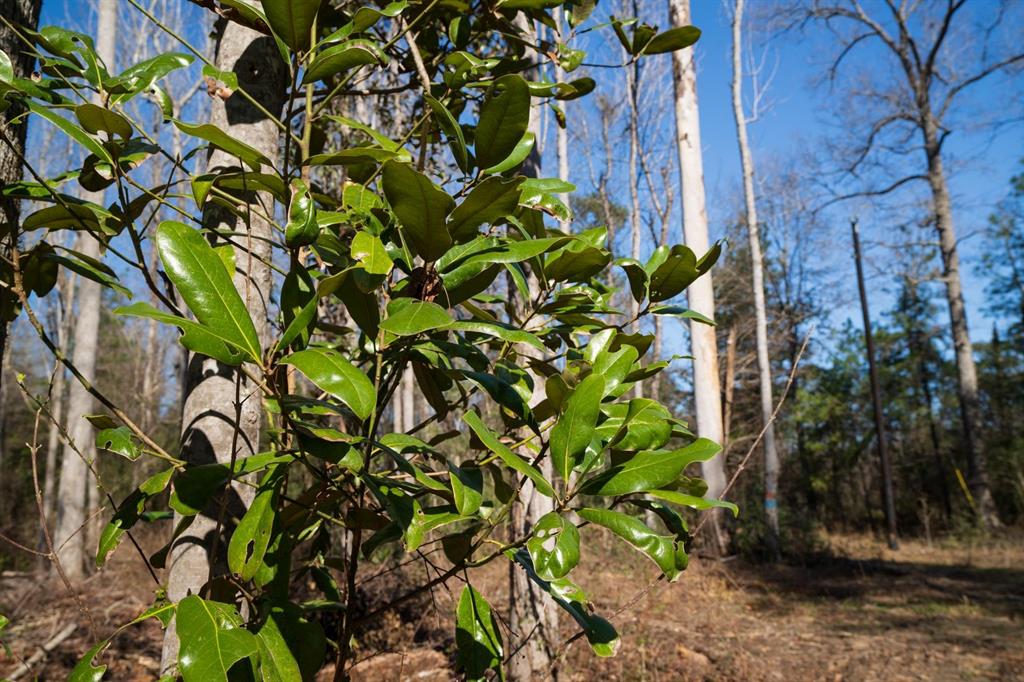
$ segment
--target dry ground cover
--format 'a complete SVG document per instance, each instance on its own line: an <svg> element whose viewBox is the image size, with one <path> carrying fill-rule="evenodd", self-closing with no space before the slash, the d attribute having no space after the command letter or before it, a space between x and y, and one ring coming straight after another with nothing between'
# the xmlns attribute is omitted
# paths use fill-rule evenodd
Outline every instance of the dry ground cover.
<svg viewBox="0 0 1024 682"><path fill-rule="evenodd" d="M695 559L677 585L649 584L657 570L600 538L575 574L605 613L614 613L624 642L617 658L596 660L582 641L562 650L563 680L1024 680L1024 541L1016 534L980 542L905 541L900 552L891 552L871 538L829 537L829 551L813 559L779 566ZM357 680L450 680L452 594L440 589L371 624L360 635L365 650L386 650L358 664ZM12 619L7 638L17 658L28 659L45 642L74 622L76 630L21 679L61 680L90 643L90 622L55 581L40 581L22 576L6 576L0 584L0 611ZM153 582L126 552L106 570L82 585L83 603L110 605L90 612L100 637L145 608L152 598ZM107 680L154 680L159 656L160 628L153 621L120 634L105 661L112 664ZM504 570L501 566L471 574L472 581L497 605L504 601ZM386 590L402 588L403 572L436 570L422 561L393 572ZM16 669L16 661L2 659L0 675ZM363 594L366 609L381 595ZM599 547L612 558L599 557Z"/></svg>

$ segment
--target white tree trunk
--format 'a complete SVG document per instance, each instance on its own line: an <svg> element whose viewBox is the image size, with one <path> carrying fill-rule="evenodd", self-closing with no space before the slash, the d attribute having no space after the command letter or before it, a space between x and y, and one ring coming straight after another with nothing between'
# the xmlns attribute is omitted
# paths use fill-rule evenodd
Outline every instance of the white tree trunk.
<svg viewBox="0 0 1024 682"><path fill-rule="evenodd" d="M684 241L699 257L708 250L709 244L695 66L692 47L672 53L677 145L681 185ZM692 320L690 324L692 352L694 358L694 391L697 433L718 443L722 440L722 414L715 328ZM687 291L689 307L712 318L714 314L714 298L712 278L709 273L695 281ZM702 471L709 488L708 495L716 498L727 485L723 457L717 456L702 464ZM690 0L669 0L670 23L674 26L691 25ZM726 551L728 543L722 514L714 512L712 527L720 553Z"/></svg>
<svg viewBox="0 0 1024 682"><path fill-rule="evenodd" d="M772 415L774 408L771 368L769 354L762 250L759 234L754 180L755 170L748 140L746 115L743 103L742 26L745 0L736 0L732 24L732 102L742 169L746 224L751 258L753 295L756 323L756 346L763 436L764 474L764 508L769 530L768 539L769 549L774 559L779 557L779 523L777 501L779 466Z"/></svg>
<svg viewBox="0 0 1024 682"><path fill-rule="evenodd" d="M205 356L189 355L182 423L183 457L192 463L221 462L225 464L258 453L263 402L258 388L235 368L224 366ZM226 569L224 556L234 517L243 512L253 494L249 486L230 487L201 512L170 550L168 596L175 603L191 593L216 594L216 584L210 582ZM286 66L280 61L273 39L228 21L217 44L216 68L235 72L241 86L268 111L277 115L283 106L287 79ZM204 211L204 222L207 228L252 234L235 247L235 284L264 344L268 338L267 309L272 278L269 266L272 226L253 213L248 224L209 204ZM278 157L279 128L246 99L236 94L225 101L214 99L211 123L271 158ZM177 661L178 641L173 621L165 633L162 666L163 671L172 671ZM237 160L217 150L211 153L207 164L210 171L237 165ZM273 198L259 194L257 202L272 211Z"/></svg>
<svg viewBox="0 0 1024 682"><path fill-rule="evenodd" d="M508 663L507 678L512 682L525 682L550 678L558 633L558 609L550 597L528 578L524 570L510 561L509 612L509 626L513 634L509 650L519 649ZM513 537L520 538L528 534L539 519L553 509L553 500L536 492L532 482L527 481L521 488L520 502L513 505L510 524ZM536 147L522 168L523 176L539 177L541 164L540 154ZM544 377L531 371L534 384L531 408L545 398ZM538 105L534 104L531 109L530 130L540 139L540 120ZM553 468L550 457L546 457L539 464L540 472L549 480L553 480ZM539 293L539 282L531 271L527 278L531 299ZM543 357L541 352L531 348L523 353ZM524 449L524 455L533 458L533 453Z"/></svg>
<svg viewBox="0 0 1024 682"><path fill-rule="evenodd" d="M69 388L66 424L71 440L64 448L58 490L58 512L54 542L64 569L70 578L80 578L86 570L86 540L90 534L85 527L90 499L98 501L98 495L88 493L97 486L87 466L95 460L94 428L84 417L94 412L94 400L82 382L74 381ZM87 380L94 381L98 343L102 289L99 283L81 277L77 287L75 323L73 330L72 363ZM110 71L114 69L117 22L117 0L100 0L95 51ZM101 249L97 239L83 232L77 242L79 251L87 257L101 259ZM86 194L87 200L103 203L103 192Z"/></svg>

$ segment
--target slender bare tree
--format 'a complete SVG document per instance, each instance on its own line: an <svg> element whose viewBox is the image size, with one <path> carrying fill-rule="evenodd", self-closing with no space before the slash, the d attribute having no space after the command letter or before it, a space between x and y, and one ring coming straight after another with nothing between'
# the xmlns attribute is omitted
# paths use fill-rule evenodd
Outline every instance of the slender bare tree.
<svg viewBox="0 0 1024 682"><path fill-rule="evenodd" d="M221 462L226 464L259 451L262 402L258 387L236 368L225 366L207 357L193 354L188 359L182 427L182 454L190 463ZM273 39L233 22L217 22L216 68L236 73L239 84L260 106L239 95L213 99L211 122L235 138L262 152L267 158L277 158L280 133L277 120L266 116L265 111L276 117L284 105L287 81L287 67L280 59ZM230 488L197 516L171 547L167 592L173 602L201 590L225 569L223 556L230 533L229 523L252 496L251 489L242 486ZM273 200L259 193L247 220L241 220L234 214L209 203L204 209L204 225L213 232L247 235L235 245L235 284L263 341L267 337L268 302L272 281L270 263L271 224L263 217L274 213ZM162 669L169 672L177 661L178 641L173 621L164 634ZM235 167L238 162L226 153L214 149L207 160L208 168Z"/></svg>
<svg viewBox="0 0 1024 682"><path fill-rule="evenodd" d="M699 256L707 251L709 246L708 227L702 157L695 63L692 48L672 52L676 126L676 145L679 158L684 241ZM694 390L697 430L700 435L718 442L722 440L722 411L715 328L692 320L690 326L694 371ZM707 316L714 316L714 297L712 279L709 273L695 281L687 291L690 307ZM709 488L708 494L715 498L726 486L724 458L717 456L702 464L703 474ZM691 25L690 0L669 0L669 15L672 26ZM714 513L712 526L719 552L727 551L728 541L721 513Z"/></svg>
<svg viewBox="0 0 1024 682"><path fill-rule="evenodd" d="M764 480L764 510L768 525L768 545L770 553L777 560L780 554L780 538L777 500L779 469L779 460L772 417L774 406L771 367L769 352L767 314L765 298L764 268L758 220L755 187L755 170L747 133L748 116L743 98L743 23L745 0L735 0L732 15L732 103L742 170L746 228L749 242L756 326L756 341L763 438Z"/></svg>
<svg viewBox="0 0 1024 682"><path fill-rule="evenodd" d="M974 6L973 14L966 0L949 0L920 3L886 0L866 5L857 0L806 0L789 10L791 19L799 23L816 22L829 29L837 55L827 71L832 86L845 82L856 110L846 107L843 114L850 144L836 150L842 161L843 179L860 183L854 192L840 193L833 201L859 196L882 196L922 181L927 186L931 205L931 221L938 238L955 355L964 442L968 460L968 481L980 521L990 526L1000 523L991 493L981 442L981 421L978 381L963 294L958 243L945 159L947 139L962 125L977 126L1020 110L1020 97L1007 96L1003 105L981 113L964 109L974 85L1019 68L1024 60L1018 33L1024 5L1013 0L999 0ZM878 59L867 69L862 61L844 82L844 67L858 57Z"/></svg>

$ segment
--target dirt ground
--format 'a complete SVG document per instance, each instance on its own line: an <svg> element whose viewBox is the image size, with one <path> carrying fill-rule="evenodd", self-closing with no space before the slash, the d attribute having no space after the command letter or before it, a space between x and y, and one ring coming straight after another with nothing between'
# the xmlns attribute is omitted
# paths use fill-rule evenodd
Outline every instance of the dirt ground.
<svg viewBox="0 0 1024 682"><path fill-rule="evenodd" d="M812 560L775 566L695 558L677 583L652 582L657 569L600 537L573 576L593 598L599 610L617 625L623 640L617 657L597 660L582 640L562 650L559 680L844 680L1024 680L1024 536L1014 534L972 543L905 541L898 553L867 537L829 537L828 550ZM93 641L90 628L103 637L151 604L154 583L123 549L118 560L80 586L94 626L58 583L23 574L0 577L0 612L13 621L4 635L17 660L0 655L0 680L39 651L40 646L74 624L74 631L19 679L61 680ZM387 616L362 635L364 650L389 650L359 663L353 678L364 681L411 680L426 682L456 679L449 667L452 652L451 613L460 586L454 584ZM161 632L154 620L119 634L103 662L111 665L106 680L155 680ZM475 586L497 606L505 601L505 569L496 567L470 574ZM565 639L574 633L571 623L564 622Z"/></svg>

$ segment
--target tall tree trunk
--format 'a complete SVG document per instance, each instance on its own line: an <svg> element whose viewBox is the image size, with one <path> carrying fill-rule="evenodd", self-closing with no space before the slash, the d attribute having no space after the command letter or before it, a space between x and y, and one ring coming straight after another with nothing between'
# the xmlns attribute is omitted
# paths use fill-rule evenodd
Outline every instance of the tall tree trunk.
<svg viewBox="0 0 1024 682"><path fill-rule="evenodd" d="M726 344L726 360L724 376L723 442L723 456L727 456L730 443L731 421L732 423L735 382L736 352L736 341L737 333L735 324L728 329Z"/></svg>
<svg viewBox="0 0 1024 682"><path fill-rule="evenodd" d="M258 387L236 369L194 353L188 359L182 427L182 456L191 463L221 462L226 464L259 452L262 401ZM168 596L175 603L190 593L217 594L216 578L226 567L225 553L232 517L242 512L252 496L251 487L230 487L197 516L187 530L175 541L169 556ZM240 85L268 111L277 116L283 107L287 81L287 66L281 61L272 38L230 22L220 24L215 60L218 69L235 72ZM235 250L235 284L265 345L268 332L267 309L272 278L269 266L272 225L253 213L247 222L211 204L204 207L204 226L212 231L250 233ZM234 138L252 146L270 158L278 157L279 131L277 124L244 98L236 95L225 100L213 99L211 122ZM179 643L173 621L164 636L162 670L169 671L175 667ZM211 152L207 167L212 171L237 165L237 160L220 151ZM260 194L249 199L272 210L273 198Z"/></svg>
<svg viewBox="0 0 1024 682"><path fill-rule="evenodd" d="M630 231L631 241L630 258L639 261L641 245L641 208L639 192L639 176L638 171L640 150L638 97L639 91L639 62L635 61L626 71L627 98L629 105L628 127L629 135L628 173L631 206L630 215ZM633 333L639 333L640 329L639 315L641 303L630 295L630 311ZM641 382L636 382L632 391L633 397L642 397Z"/></svg>
<svg viewBox="0 0 1024 682"><path fill-rule="evenodd" d="M991 492L980 436L981 414L977 375L962 289L959 258L950 197L941 154L938 124L927 110L924 114L924 140L928 163L928 180L932 195L935 228L938 234L955 354L958 384L958 396L968 461L968 483L979 521L990 527L997 527L1001 525Z"/></svg>
<svg viewBox="0 0 1024 682"><path fill-rule="evenodd" d="M567 125L556 125L556 153L559 179L565 181L569 180L568 134ZM555 12L555 30L559 40L564 40L562 33L562 12ZM565 72L556 59L554 69L555 82L560 82L564 80ZM570 231L570 220L560 221L560 230L566 233ZM569 102L564 100L560 104L563 114L563 118L567 117L568 113ZM570 208L570 194L566 193L558 195L565 205Z"/></svg>
<svg viewBox="0 0 1024 682"><path fill-rule="evenodd" d="M415 400L416 387L414 374L410 365L405 367L401 384L401 395L400 397L402 404L403 427L401 432L408 433L412 431L417 422L417 414Z"/></svg>
<svg viewBox="0 0 1024 682"><path fill-rule="evenodd" d="M80 381L70 384L66 422L70 437L63 452L58 494L57 528L54 541L59 550L58 555L68 576L74 578L82 576L86 569L87 543L91 540L90 505L98 503L97 484L89 470L90 463L95 466L96 453L93 427L84 417L93 413L95 402L88 390ZM72 362L82 375L90 381L95 381L102 294L101 284L81 277L77 287L75 320L72 335ZM97 20L96 53L110 71L114 71L118 9L116 0L101 0ZM94 236L82 232L77 241L78 249L85 257L100 260L102 247ZM86 194L88 201L103 203L103 192ZM98 95L93 101L102 105L102 99Z"/></svg>
<svg viewBox="0 0 1024 682"><path fill-rule="evenodd" d="M851 224L858 289L861 306L868 363L876 441L876 445L881 467L882 498L886 520L886 528L888 544L892 550L899 549L891 467L885 428L880 383L878 375L872 329L864 278L858 229L856 219Z"/></svg>
<svg viewBox="0 0 1024 682"><path fill-rule="evenodd" d="M692 48L672 52L677 145L683 210L683 230L685 243L699 256L707 251L709 243L696 80L696 70ZM700 436L722 442L722 413L715 328L692 320L690 324L692 352L694 359L694 388L697 431ZM687 291L690 307L709 317L714 317L714 298L712 278L709 274L696 280ZM703 475L708 485L708 496L717 497L726 485L724 457L717 456L702 464ZM669 0L670 23L675 27L691 24L690 0ZM729 545L722 510L715 510L712 517L712 527L718 551L724 553Z"/></svg>
<svg viewBox="0 0 1024 682"><path fill-rule="evenodd" d="M743 103L742 27L745 0L736 0L732 23L732 102L742 169L746 222L751 258L753 297L756 323L756 345L762 425L764 435L762 444L764 460L764 507L768 528L769 551L777 561L780 556L780 537L777 501L779 470L779 461L772 418L774 403L769 353L762 250L760 241L754 181L755 171L748 140L746 115Z"/></svg>
<svg viewBox="0 0 1024 682"><path fill-rule="evenodd" d="M556 649L558 633L558 614L556 604L527 575L525 571L514 562L509 562L509 625L514 638L510 648L516 652L508 662L507 678L512 682L524 682L557 676L557 670L551 670ZM510 522L511 532L515 538L525 537L541 517L553 510L554 500L538 493L530 481L521 487L520 501L513 504ZM535 146L521 170L524 176L540 177L541 157ZM545 398L543 377L531 371L534 386L530 404L534 406ZM529 130L539 137L540 129L539 105L532 104ZM540 471L549 481L555 478L550 456L539 462ZM535 274L529 271L527 278L531 300L539 292L539 283ZM543 357L543 353L531 348L523 352L536 357ZM517 20L524 29L526 21L521 14ZM523 318L524 309L516 311L517 317ZM526 58L532 57L531 51L527 50ZM524 448L524 455L532 458Z"/></svg>
<svg viewBox="0 0 1024 682"><path fill-rule="evenodd" d="M22 179L22 167L20 157L24 154L27 131L27 126L23 119L16 126L10 123L24 114L24 106L13 102L5 111L0 112L0 130L3 134L4 141L0 143L0 188ZM18 77L28 77L32 72L35 59L28 47L6 23L0 22L0 51L11 57L14 75ZM0 0L0 15L15 26L32 30L37 28L42 0ZM0 195L0 257L5 261L9 260L12 244L11 240L20 217L19 201ZM0 357L7 347L8 323L0 321ZM0 296L0 303L12 302L8 293L4 292ZM0 383L5 378L0 375Z"/></svg>

